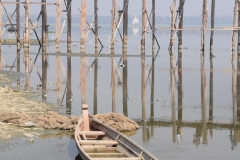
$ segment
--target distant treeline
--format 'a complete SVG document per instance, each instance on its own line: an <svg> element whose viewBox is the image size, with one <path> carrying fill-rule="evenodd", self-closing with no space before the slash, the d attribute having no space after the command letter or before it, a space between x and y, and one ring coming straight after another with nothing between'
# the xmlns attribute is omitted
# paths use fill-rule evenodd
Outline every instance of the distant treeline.
<svg viewBox="0 0 240 160"><path fill-rule="evenodd" d="M202 21L202 17L200 15L198 16L185 16L184 19L184 25L201 25ZM220 16L216 15L215 18L215 24L217 25L228 24L232 24L233 22L233 16L228 15L224 16ZM159 24L166 25L167 25L171 23L171 17L167 16L167 17L156 16L156 24L161 25ZM99 16L98 19L99 24L111 24L111 17L109 16ZM80 15L73 15L72 18L72 23L75 24L80 24ZM48 16L47 19L48 23L55 23L56 21L56 17L54 16ZM38 15L30 15L32 22L33 22L37 19ZM92 22L93 18L93 16L92 15L88 15L87 18L88 22ZM134 16L129 15L129 24L132 24L132 22L134 18ZM23 22L25 21L25 16L23 15L21 15L20 19L22 23ZM3 15L3 22L7 22L8 20L6 15ZM15 15L12 19L12 22L15 23ZM141 22L141 16L138 17L140 24ZM62 21L64 20L64 17L61 17ZM209 19L208 24L210 24L210 16ZM40 18L39 23L41 23L41 19Z"/></svg>

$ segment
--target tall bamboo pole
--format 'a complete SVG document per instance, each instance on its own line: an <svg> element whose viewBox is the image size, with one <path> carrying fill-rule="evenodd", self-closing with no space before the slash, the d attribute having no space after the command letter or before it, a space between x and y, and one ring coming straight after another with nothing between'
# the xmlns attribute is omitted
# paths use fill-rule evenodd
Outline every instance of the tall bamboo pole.
<svg viewBox="0 0 240 160"><path fill-rule="evenodd" d="M123 86L122 90L123 88L123 114L128 117L128 64L127 57L125 56L123 58L123 65L124 63L123 72L123 83L122 88ZM123 55L125 55L127 54L127 50L123 50Z"/></svg>
<svg viewBox="0 0 240 160"><path fill-rule="evenodd" d="M204 54L205 48L205 43L206 29L208 17L208 0L203 0L203 4L202 15L202 29L201 48L202 53Z"/></svg>
<svg viewBox="0 0 240 160"><path fill-rule="evenodd" d="M237 76L236 71L235 60L235 56L236 55L232 54L232 92L233 108L233 124L236 124L237 120L237 93L236 86L237 88L236 83L236 74Z"/></svg>
<svg viewBox="0 0 240 160"><path fill-rule="evenodd" d="M214 29L214 24L215 10L215 0L212 0L211 15L211 29ZM213 56L213 42L214 30L211 30L210 41L210 56Z"/></svg>
<svg viewBox="0 0 240 160"><path fill-rule="evenodd" d="M86 10L87 2L86 0L82 0L81 7L81 22L80 26L81 24L81 28L80 35L81 33L80 44L80 49L83 54L85 51L85 47L86 37L85 33L86 21Z"/></svg>
<svg viewBox="0 0 240 160"><path fill-rule="evenodd" d="M18 3L16 5L16 25L17 33L20 39L20 4ZM17 59L17 71L20 72L20 56L21 58L20 53L20 47L21 45L17 39L17 56L18 54ZM19 2L21 0L16 0L16 2Z"/></svg>
<svg viewBox="0 0 240 160"><path fill-rule="evenodd" d="M71 41L72 43L71 30L72 26L70 25L72 25L72 21L71 17L73 16L71 16L72 12L72 0L67 0L67 8L68 6L67 11L68 9L67 18L67 46L71 52Z"/></svg>
<svg viewBox="0 0 240 160"><path fill-rule="evenodd" d="M147 15L146 8L147 10L147 0L143 0L142 3L142 32L141 47L141 51L142 53L140 54L145 54L145 48L146 34L146 29Z"/></svg>
<svg viewBox="0 0 240 160"><path fill-rule="evenodd" d="M94 0L94 19L95 33L95 50L98 50L98 0ZM96 53L98 53L97 51Z"/></svg>
<svg viewBox="0 0 240 160"><path fill-rule="evenodd" d="M179 7L178 11L180 20L179 19L179 24L178 28L181 29L183 29L183 22L184 8L185 0L180 0L179 3ZM179 49L178 54L179 58L183 57L182 56L182 35L183 31L181 30L179 30L178 33L178 51Z"/></svg>
<svg viewBox="0 0 240 160"><path fill-rule="evenodd" d="M156 8L155 5L155 0L152 0L152 30L153 28L152 37L152 49L156 48L155 47L155 42L154 44L155 40L155 36L154 38L155 34L155 17L156 19L155 8Z"/></svg>
<svg viewBox="0 0 240 160"><path fill-rule="evenodd" d="M61 29L60 27L61 23L60 25L61 21L61 0L57 0L57 4L56 15L56 51L58 52L60 48L60 39Z"/></svg>
<svg viewBox="0 0 240 160"><path fill-rule="evenodd" d="M171 29L170 42L169 46L170 56L172 56L173 52L172 53L174 43L175 29L175 24L176 10L176 0L173 0L172 6L171 9Z"/></svg>
<svg viewBox="0 0 240 160"><path fill-rule="evenodd" d="M170 61L170 79L171 93L171 99L172 115L172 139L173 143L174 143L178 142L176 140L177 131L176 126L176 111L175 96L175 89L174 74L174 67ZM170 60L171 62L173 57L170 57Z"/></svg>
<svg viewBox="0 0 240 160"><path fill-rule="evenodd" d="M240 0L235 0L234 15L233 28L237 28L238 24L237 26L238 23L237 21L238 19L238 6L239 2L238 1ZM232 41L232 53L235 54L234 51L235 53L236 42L236 38L237 30L233 30Z"/></svg>
<svg viewBox="0 0 240 160"><path fill-rule="evenodd" d="M114 50L114 41L113 41L115 29L116 29L116 6L117 0L112 0L112 24L110 25L112 25L111 40L112 41L111 46L111 50ZM113 51L112 53L114 53Z"/></svg>
<svg viewBox="0 0 240 160"><path fill-rule="evenodd" d="M67 84L66 99L66 113L69 115L71 115L72 101L72 74L71 65L72 67L71 62L71 56L67 56L67 81L66 86ZM69 47L69 51L72 50ZM67 52L69 53L71 52L69 52Z"/></svg>
<svg viewBox="0 0 240 160"><path fill-rule="evenodd" d="M154 101L155 97L154 98L155 92L155 62L154 51L154 47L152 50L152 75L151 79L152 77L151 86L151 96L150 101L151 101L150 116L150 122L151 124L154 120L154 103L155 105ZM155 126L151 125L151 136L154 136L154 127Z"/></svg>
<svg viewBox="0 0 240 160"><path fill-rule="evenodd" d="M123 13L123 50L126 50L127 49L128 35L128 4L129 0L124 0L123 3L123 9L125 6L125 9Z"/></svg>
<svg viewBox="0 0 240 160"><path fill-rule="evenodd" d="M94 103L93 108L94 106L94 113L93 111L94 115L97 114L98 102L98 57L95 58L94 73ZM99 51L95 50L95 54L98 54L98 52Z"/></svg>
<svg viewBox="0 0 240 160"><path fill-rule="evenodd" d="M2 43L1 45L2 41L2 35L0 35L0 71L2 68ZM0 4L0 33L2 33L2 4Z"/></svg>
<svg viewBox="0 0 240 160"><path fill-rule="evenodd" d="M81 87L81 100L82 104L86 104L86 78L85 63L85 57L81 57L80 60L81 58L81 67L80 76L80 80L81 82L80 81Z"/></svg>
<svg viewBox="0 0 240 160"><path fill-rule="evenodd" d="M42 4L41 6L42 8L41 12L42 16L42 48L43 46L42 50L45 50L47 42L47 15L46 4ZM42 0L42 3L46 3L46 0Z"/></svg>
<svg viewBox="0 0 240 160"><path fill-rule="evenodd" d="M213 64L212 59L214 58L210 57L210 75L209 80L210 78L209 82L210 80L209 87L209 121L212 122L213 120L213 98L214 100L213 93Z"/></svg>
<svg viewBox="0 0 240 160"><path fill-rule="evenodd" d="M238 56L240 56L240 30L238 30L238 40L237 44L238 42L237 48ZM238 27L240 27L240 12L238 12ZM238 10L240 10L240 2L238 2Z"/></svg>
<svg viewBox="0 0 240 160"><path fill-rule="evenodd" d="M25 8L26 6L25 13L25 25L24 40L24 49L27 49L28 51L29 45L29 15L30 9L29 0L25 0Z"/></svg>

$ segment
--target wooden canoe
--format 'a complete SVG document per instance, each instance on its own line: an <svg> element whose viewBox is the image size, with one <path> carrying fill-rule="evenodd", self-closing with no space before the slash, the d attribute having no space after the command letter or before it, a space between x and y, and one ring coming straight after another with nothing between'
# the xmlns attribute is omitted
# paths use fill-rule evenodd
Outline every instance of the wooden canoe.
<svg viewBox="0 0 240 160"><path fill-rule="evenodd" d="M154 156L133 141L129 138L116 130L103 123L88 113L88 106L85 104L83 104L82 109L82 115L81 115L75 130L75 139L80 157L84 160L158 160Z"/></svg>

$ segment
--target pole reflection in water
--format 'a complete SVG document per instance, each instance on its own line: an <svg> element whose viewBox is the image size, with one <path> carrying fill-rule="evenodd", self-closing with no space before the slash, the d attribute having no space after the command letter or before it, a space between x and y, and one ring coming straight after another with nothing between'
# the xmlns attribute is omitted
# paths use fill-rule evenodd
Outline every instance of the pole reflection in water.
<svg viewBox="0 0 240 160"><path fill-rule="evenodd" d="M214 99L213 94L213 60L212 62L213 57L211 55L210 57L210 75L209 79L210 77L209 84L209 122L211 122L212 124L213 120L213 97ZM212 127L208 128L210 129L209 132L210 130L210 135L212 138L213 134Z"/></svg>
<svg viewBox="0 0 240 160"><path fill-rule="evenodd" d="M26 81L26 85L24 86L26 86L26 90L29 90L30 88L30 83L29 68L30 57L29 52L29 48L25 47L27 48L24 48L24 56L25 70Z"/></svg>
<svg viewBox="0 0 240 160"><path fill-rule="evenodd" d="M145 61L145 57L142 57L141 60L141 69L142 73L141 80L141 86L142 102L142 123L143 121L142 130L142 134L143 142L147 142L147 126L146 111L146 70Z"/></svg>
<svg viewBox="0 0 240 160"><path fill-rule="evenodd" d="M115 68L114 57L112 57L111 60L111 80L112 94L112 112L116 112L116 83ZM111 54L114 54L114 52L112 48L111 50Z"/></svg>
<svg viewBox="0 0 240 160"><path fill-rule="evenodd" d="M47 91L47 69L48 65L47 58L46 52L47 54L47 47L43 47L42 50L43 54L42 55L42 100L45 101L47 100L47 95L46 97Z"/></svg>
<svg viewBox="0 0 240 160"><path fill-rule="evenodd" d="M155 60L154 53L154 49L153 47L152 54L152 66L151 71L152 69L152 74L151 89L151 96L150 103L151 101L150 116L151 132L151 137L155 136L154 135L154 126L152 124L154 121L154 103L155 105L154 100L154 94L155 78ZM153 44L154 46L154 41Z"/></svg>
<svg viewBox="0 0 240 160"><path fill-rule="evenodd" d="M207 144L208 143L207 136L207 126L206 109L206 74L204 62L204 57L202 54L201 59L201 96L202 112L202 142L203 144Z"/></svg>
<svg viewBox="0 0 240 160"><path fill-rule="evenodd" d="M174 58L172 54L170 57L170 79L171 95L171 99L172 115L172 137L173 143L174 143L178 142L176 140L177 133L176 130L177 132L176 125L176 113L175 98L175 88L174 73L173 58Z"/></svg>
<svg viewBox="0 0 240 160"><path fill-rule="evenodd" d="M179 143L181 139L182 135L181 123L182 121L182 114L183 110L182 105L183 107L182 102L183 93L182 88L182 59L179 55L178 62L178 75L179 79L178 84L178 118L177 133L177 142ZM179 51L181 52L181 48ZM181 55L181 53L178 54Z"/></svg>
<svg viewBox="0 0 240 160"><path fill-rule="evenodd" d="M94 98L93 96L94 100L94 104L93 108L94 106L94 111L93 113L94 115L97 114L97 107L98 109L97 102L98 102L97 95L98 91L97 93L98 89L98 57L95 57L94 72ZM98 54L98 50L99 49L95 48L95 54Z"/></svg>
<svg viewBox="0 0 240 160"><path fill-rule="evenodd" d="M86 78L85 63L85 59L86 59L85 57L81 57L80 59L81 63L80 61L81 65L80 63L81 69L80 78L81 94L81 102L82 104L86 104L87 103L86 100Z"/></svg>
<svg viewBox="0 0 240 160"><path fill-rule="evenodd" d="M66 97L66 113L67 115L71 115L72 103L72 87L71 89L72 83L71 85L72 80L71 82L72 77L71 62L71 56L67 56L67 81L66 86L67 84L66 88L67 86ZM68 47L67 52L67 53L71 53L71 47L72 46Z"/></svg>
<svg viewBox="0 0 240 160"><path fill-rule="evenodd" d="M128 69L127 56L123 56L123 87L122 85L123 89L123 113L127 118L128 116ZM127 48L124 48L123 51L123 55L127 55Z"/></svg>
<svg viewBox="0 0 240 160"><path fill-rule="evenodd" d="M57 82L56 85L57 83L57 105L60 106L61 104L61 70L60 66L61 68L60 56L56 56L56 66L57 80L56 78Z"/></svg>

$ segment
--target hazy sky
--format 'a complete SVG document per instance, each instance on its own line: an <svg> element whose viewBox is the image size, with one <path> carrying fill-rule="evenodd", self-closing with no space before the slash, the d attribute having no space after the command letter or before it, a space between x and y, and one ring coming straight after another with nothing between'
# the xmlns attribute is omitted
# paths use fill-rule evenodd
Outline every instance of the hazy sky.
<svg viewBox="0 0 240 160"><path fill-rule="evenodd" d="M202 6L203 0L186 0L185 5L184 15L189 16L194 16L201 15L202 10ZM235 0L216 0L216 15L233 15L233 11L234 5ZM172 3L172 0L155 0L156 2L156 15L165 17L170 15L170 7ZM99 6L99 15L102 16L111 16L110 10L112 5L112 0L98 0ZM129 15L136 16L138 16L137 17L141 15L142 5L142 0L128 0L130 1L129 8ZM72 0L73 2L73 6L72 13L75 14L79 14L78 8L81 4L81 0ZM87 0L87 14L89 15L93 15L93 4L94 0ZM40 11L40 5L31 5L30 10L30 14L38 14ZM48 15L54 16L55 14L55 6L48 6ZM6 5L8 12L13 12L15 8L15 5ZM117 0L117 5L121 10L123 7L123 0ZM148 0L148 10L150 13L151 7L151 0ZM211 9L211 0L209 0L209 13ZM47 2L51 2L55 3L57 1L55 0L47 0ZM42 0L31 0L29 1L35 2L39 2ZM23 7L21 7L21 14L25 14L22 12L24 11ZM62 8L64 9L64 5L63 0L62 1ZM4 0L7 1L16 1L14 0ZM62 12L63 16L66 14ZM179 3L179 0L177 0L177 3ZM23 1L25 0L20 0Z"/></svg>

